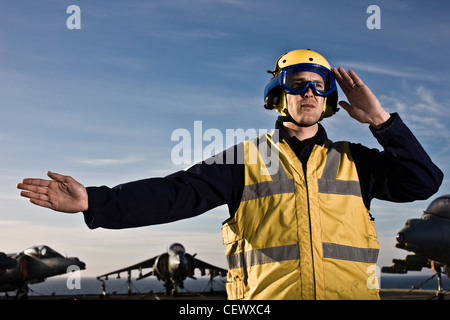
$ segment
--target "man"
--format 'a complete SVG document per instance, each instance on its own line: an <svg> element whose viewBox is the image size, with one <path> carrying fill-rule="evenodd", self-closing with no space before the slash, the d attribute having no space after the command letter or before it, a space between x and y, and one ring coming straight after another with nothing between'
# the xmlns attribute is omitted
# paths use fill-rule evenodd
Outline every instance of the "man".
<svg viewBox="0 0 450 320"><path fill-rule="evenodd" d="M276 124L276 131L245 142L217 156L215 161L205 161L164 178L153 178L123 184L114 188L102 187L85 188L71 177L47 172L52 180L26 179L18 185L22 196L29 198L32 203L59 211L72 213L82 211L88 227L122 228L165 223L194 216L223 204L229 205L230 217L223 225L222 231L229 267L227 293L229 299L379 299L378 291L372 280L379 248L373 219L369 212L372 198L401 202L425 199L437 192L444 175L435 165L397 114L388 114L371 91L353 71L346 72L343 68L332 69L323 56L311 50L294 50L279 58L265 91L266 108L275 109L282 114ZM349 101L339 103L355 120L370 125L370 129L383 148L385 152L346 142L331 142L319 121L337 112L337 92L335 78Z"/></svg>

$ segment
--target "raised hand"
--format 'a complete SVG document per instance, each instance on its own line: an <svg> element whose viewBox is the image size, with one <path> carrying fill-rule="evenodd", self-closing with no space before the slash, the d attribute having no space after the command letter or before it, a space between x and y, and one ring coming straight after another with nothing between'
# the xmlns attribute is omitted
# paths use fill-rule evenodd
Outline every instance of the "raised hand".
<svg viewBox="0 0 450 320"><path fill-rule="evenodd" d="M377 128L389 119L390 115L384 110L376 96L372 92L357 75L352 69L348 72L340 66L338 69L333 68L333 72L336 79L349 102L341 101L338 104L347 111L351 117L362 123L367 123Z"/></svg>
<svg viewBox="0 0 450 320"><path fill-rule="evenodd" d="M53 180L35 179L27 178L17 185L17 188L26 191L21 191L20 195L30 199L30 202L36 205L52 209L56 211L70 213L74 213L87 210L88 208L88 196L84 186L69 176L65 176L55 173L47 172L47 175Z"/></svg>

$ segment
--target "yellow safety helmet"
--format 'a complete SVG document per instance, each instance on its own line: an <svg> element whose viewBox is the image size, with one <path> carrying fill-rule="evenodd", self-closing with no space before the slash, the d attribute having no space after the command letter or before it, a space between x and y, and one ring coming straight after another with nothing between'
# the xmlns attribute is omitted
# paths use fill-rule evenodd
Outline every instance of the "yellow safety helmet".
<svg viewBox="0 0 450 320"><path fill-rule="evenodd" d="M331 116L338 111L337 102L338 98L335 78L332 73L330 65L326 59L318 53L309 49L299 49L287 53L281 56L276 62L274 71L267 71L274 75L265 88L265 109L274 109L281 113L284 117L288 117L293 120L290 116L287 110L286 93L295 94L302 94L310 87L315 95L325 96L322 115L319 120L320 122L323 118ZM324 77L324 87L318 87L312 82L308 81L300 85L291 85L290 80L290 75L302 71L314 72Z"/></svg>

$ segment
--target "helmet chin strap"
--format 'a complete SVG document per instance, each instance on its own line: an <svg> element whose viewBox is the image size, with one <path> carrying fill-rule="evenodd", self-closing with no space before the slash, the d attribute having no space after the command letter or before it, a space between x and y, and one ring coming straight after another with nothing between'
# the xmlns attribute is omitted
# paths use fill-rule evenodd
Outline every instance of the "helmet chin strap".
<svg viewBox="0 0 450 320"><path fill-rule="evenodd" d="M280 121L285 122L289 122L293 123L299 127L310 127L318 123L322 120L324 113L323 111L319 119L315 123L309 124L301 124L294 120L286 108L282 111L287 115L283 116L279 116L278 119Z"/></svg>

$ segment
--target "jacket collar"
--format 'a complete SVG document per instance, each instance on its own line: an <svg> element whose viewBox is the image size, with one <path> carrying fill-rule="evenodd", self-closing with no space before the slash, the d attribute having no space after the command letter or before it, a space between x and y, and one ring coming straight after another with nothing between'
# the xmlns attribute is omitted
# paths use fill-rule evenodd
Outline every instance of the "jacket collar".
<svg viewBox="0 0 450 320"><path fill-rule="evenodd" d="M286 142L295 143L300 143L304 144L304 143L294 136L289 136L287 131L284 126L282 121L278 120L277 120L275 125L275 129L277 129L279 133L279 140L285 140ZM319 126L318 131L314 137L310 140L309 140L307 144L312 143L319 144L323 142L328 139L327 134L323 126L319 123Z"/></svg>

